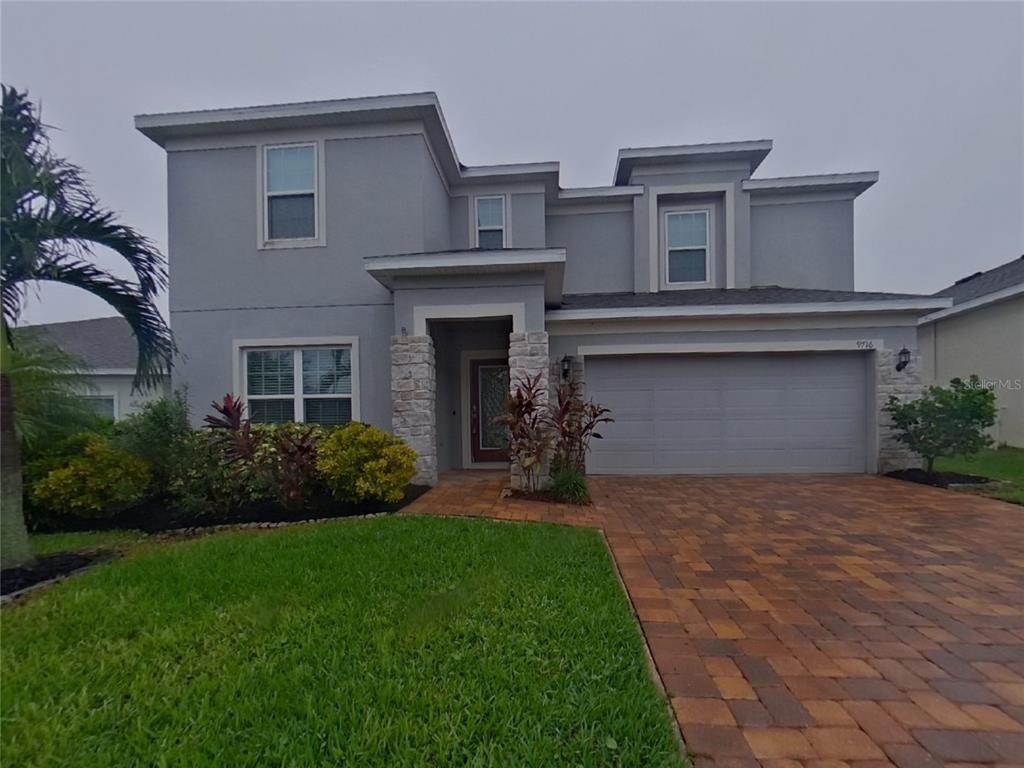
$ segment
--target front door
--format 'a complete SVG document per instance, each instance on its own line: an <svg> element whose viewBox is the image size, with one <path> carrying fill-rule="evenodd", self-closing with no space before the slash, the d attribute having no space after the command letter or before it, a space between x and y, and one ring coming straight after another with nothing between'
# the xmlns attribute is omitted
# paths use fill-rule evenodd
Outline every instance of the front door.
<svg viewBox="0 0 1024 768"><path fill-rule="evenodd" d="M504 412L505 400L509 392L509 370L507 360L471 360L470 376L471 396L470 427L471 454L473 462L498 462L509 461L507 426L495 424L493 420Z"/></svg>

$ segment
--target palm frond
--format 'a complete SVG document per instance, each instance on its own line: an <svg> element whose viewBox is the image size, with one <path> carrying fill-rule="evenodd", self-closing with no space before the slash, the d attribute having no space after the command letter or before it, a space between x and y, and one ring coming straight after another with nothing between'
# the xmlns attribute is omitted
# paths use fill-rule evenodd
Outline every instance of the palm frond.
<svg viewBox="0 0 1024 768"><path fill-rule="evenodd" d="M80 168L53 153L39 115L26 93L3 85L0 148L0 297L5 326L14 327L23 309L30 286L45 282L60 282L87 290L105 300L128 321L138 341L139 357L135 386L144 386L169 369L175 349L170 331L156 307L156 296L169 285L165 258L150 240L117 220L117 216L97 202ZM95 248L108 248L122 257L133 269L135 282L119 279L92 263Z"/></svg>
<svg viewBox="0 0 1024 768"><path fill-rule="evenodd" d="M136 338L138 349L138 360L135 381L135 388L158 384L162 375L169 372L176 349L168 327L151 299L142 293L137 285L115 277L102 269L86 261L68 257L63 259L47 261L41 264L34 279L41 282L50 281L78 287L105 301L128 322Z"/></svg>
<svg viewBox="0 0 1024 768"><path fill-rule="evenodd" d="M53 345L38 338L20 338L16 349L0 342L0 370L10 378L15 402L15 428L17 436L26 450L32 452L46 445L76 432L96 427L98 420L95 411L83 402L82 397L96 390L86 375L88 369L79 361Z"/></svg>

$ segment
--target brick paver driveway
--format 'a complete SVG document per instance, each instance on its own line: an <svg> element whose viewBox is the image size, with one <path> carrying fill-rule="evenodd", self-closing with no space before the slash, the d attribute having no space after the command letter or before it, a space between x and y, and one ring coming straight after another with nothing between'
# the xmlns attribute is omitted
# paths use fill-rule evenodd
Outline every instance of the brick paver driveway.
<svg viewBox="0 0 1024 768"><path fill-rule="evenodd" d="M698 766L853 766L1024 765L1024 509L1007 504L877 477L591 477L594 506L573 508L499 498L504 479L500 473L452 474L410 507L409 512L468 515L589 525L604 529L690 752Z"/></svg>

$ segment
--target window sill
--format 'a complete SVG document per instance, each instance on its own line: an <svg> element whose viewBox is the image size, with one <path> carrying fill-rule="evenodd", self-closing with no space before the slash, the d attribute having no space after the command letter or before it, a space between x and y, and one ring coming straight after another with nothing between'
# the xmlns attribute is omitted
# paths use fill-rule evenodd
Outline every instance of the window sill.
<svg viewBox="0 0 1024 768"><path fill-rule="evenodd" d="M718 287L711 281L701 281L703 282L673 283L662 283L659 288L660 291L671 291L683 290L706 289Z"/></svg>
<svg viewBox="0 0 1024 768"><path fill-rule="evenodd" d="M258 250L281 250L305 248L327 247L324 239L320 238L302 238L304 239L278 240L265 241L258 246Z"/></svg>

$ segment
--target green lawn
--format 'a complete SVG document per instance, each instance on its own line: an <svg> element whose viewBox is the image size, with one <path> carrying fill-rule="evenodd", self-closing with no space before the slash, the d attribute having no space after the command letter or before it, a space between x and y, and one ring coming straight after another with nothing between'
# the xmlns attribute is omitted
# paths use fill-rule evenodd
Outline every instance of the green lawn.
<svg viewBox="0 0 1024 768"><path fill-rule="evenodd" d="M439 766L682 765L666 706L649 676L640 636L604 545L597 532L541 525L408 517L389 517L262 531L241 531L137 549L124 558L68 580L20 605L3 608L1 746L6 765L317 766Z"/></svg>
<svg viewBox="0 0 1024 768"><path fill-rule="evenodd" d="M973 488L973 491L991 497L1024 504L1024 448L1004 447L985 450L970 459L958 458L945 458L936 460L935 467L936 471L947 471L984 476L1002 482Z"/></svg>
<svg viewBox="0 0 1024 768"><path fill-rule="evenodd" d="M30 538L32 549L35 555L40 556L69 551L78 551L97 548L122 549L132 546L145 538L145 534L139 531L129 530L113 530L111 531L100 531L42 534L32 534Z"/></svg>

